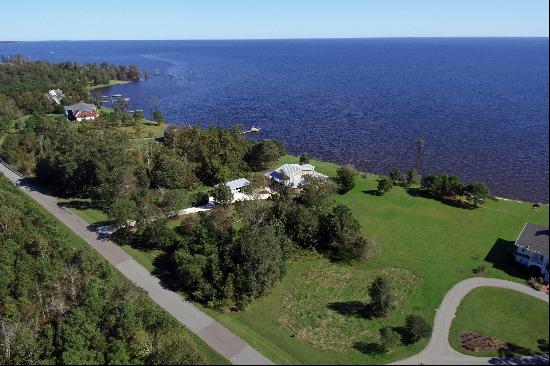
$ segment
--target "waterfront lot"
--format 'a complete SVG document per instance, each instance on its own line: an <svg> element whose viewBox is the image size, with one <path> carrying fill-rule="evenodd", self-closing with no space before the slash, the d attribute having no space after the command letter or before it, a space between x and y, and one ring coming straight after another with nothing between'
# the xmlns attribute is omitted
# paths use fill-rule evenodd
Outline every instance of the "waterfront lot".
<svg viewBox="0 0 550 366"><path fill-rule="evenodd" d="M445 293L457 282L474 276L473 269L482 266L485 270L479 275L523 282L522 272L508 262L508 252L525 222L548 225L548 205L534 209L531 204L512 201L490 201L480 209L472 210L454 207L397 186L384 196L376 196L377 175L363 174L357 180L355 188L345 195L337 195L336 200L350 208L361 224L363 232L378 243L379 251L365 262L348 265L332 264L322 257L312 255L294 259L286 276L267 297L256 301L243 312L233 313L220 313L208 310L211 315L276 363L376 363L399 359L419 351L425 343L409 346L398 346L391 354L371 355L368 346L377 341L378 330L383 326L402 327L405 316L412 313L421 315L431 320ZM367 289L371 279L380 273L388 276L396 288L400 300L398 309L385 319L372 319L362 315L361 308L368 300ZM160 263L161 253L145 252L132 248L124 249L150 270ZM334 176L337 165L312 161L319 172ZM286 156L279 163L296 162L298 158Z"/></svg>

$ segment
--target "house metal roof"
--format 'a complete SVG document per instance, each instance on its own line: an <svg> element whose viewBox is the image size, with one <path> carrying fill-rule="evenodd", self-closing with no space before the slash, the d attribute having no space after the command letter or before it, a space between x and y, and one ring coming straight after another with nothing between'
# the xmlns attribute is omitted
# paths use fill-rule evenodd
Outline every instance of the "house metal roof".
<svg viewBox="0 0 550 366"><path fill-rule="evenodd" d="M308 164L285 164L280 167L274 171L264 175L278 182L282 180L284 176L288 177L287 185L297 188L303 181L303 175L310 175L324 178L328 177L320 173L314 172L315 166Z"/></svg>
<svg viewBox="0 0 550 366"><path fill-rule="evenodd" d="M549 228L541 226L527 223L522 231L515 244L517 246L524 247L530 250L541 254L547 257L549 256Z"/></svg>
<svg viewBox="0 0 550 366"><path fill-rule="evenodd" d="M272 172L265 175L270 176L278 181L281 180L283 175L289 178L291 178L296 175L300 173L307 172L313 172L315 168L309 164L285 164Z"/></svg>
<svg viewBox="0 0 550 366"><path fill-rule="evenodd" d="M236 190L247 186L250 185L251 182L248 180L244 178L240 178L227 182L226 185L232 190Z"/></svg>
<svg viewBox="0 0 550 366"><path fill-rule="evenodd" d="M83 111L97 111L97 107L93 104L92 104L80 102L69 106L64 106L65 111L72 111L75 116L78 112Z"/></svg>

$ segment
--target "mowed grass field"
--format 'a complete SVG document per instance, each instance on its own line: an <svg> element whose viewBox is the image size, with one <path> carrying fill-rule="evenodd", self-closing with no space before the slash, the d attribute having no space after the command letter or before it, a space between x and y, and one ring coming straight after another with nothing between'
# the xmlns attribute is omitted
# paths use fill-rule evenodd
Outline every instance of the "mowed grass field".
<svg viewBox="0 0 550 366"><path fill-rule="evenodd" d="M495 337L509 344L510 351L517 355L534 355L540 353L545 349L548 353L549 325L549 319L548 304L540 300L511 290L495 288L477 288L467 295L459 307L450 332L450 343L454 349L460 352L477 356L498 356L498 352L494 351L472 352L461 347L459 335L461 331L473 331L483 335Z"/></svg>
<svg viewBox="0 0 550 366"><path fill-rule="evenodd" d="M347 265L331 263L322 257L314 254L294 259L289 267L288 273L266 298L257 300L244 311L233 313L221 313L204 309L211 315L276 363L285 364L375 364L400 359L418 352L425 346L427 340L413 346L398 346L390 353L382 355L368 354L369 344L378 342L378 330L384 326L400 327L408 314L419 314L431 321L445 293L457 282L476 275L471 270L484 265L484 276L523 282L522 273L508 263L509 251L526 221L548 226L548 204L535 209L528 203L509 201L489 201L481 209L471 210L451 206L410 192L398 186L384 196L375 195L378 176L361 173L353 190L344 195L336 195L335 200L349 207L362 226L363 232L377 243L379 248L376 254L364 262ZM362 310L369 300L367 290L372 279L380 274L389 278L399 300L399 307L385 319L367 318ZM159 254L124 248L148 269L154 268L154 259ZM338 165L311 160L317 171L334 176ZM284 156L278 164L299 161L296 157Z"/></svg>

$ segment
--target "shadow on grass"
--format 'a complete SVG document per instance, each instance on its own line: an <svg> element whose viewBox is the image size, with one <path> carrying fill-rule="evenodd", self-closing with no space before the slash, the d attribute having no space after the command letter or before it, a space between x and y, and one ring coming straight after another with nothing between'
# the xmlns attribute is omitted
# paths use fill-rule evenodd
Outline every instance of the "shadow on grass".
<svg viewBox="0 0 550 366"><path fill-rule="evenodd" d="M362 191L362 193L373 196L382 196L378 190L373 189L371 190L366 190Z"/></svg>
<svg viewBox="0 0 550 366"><path fill-rule="evenodd" d="M356 342L352 347L363 353L372 356L379 355L384 353L384 349L381 344L376 343Z"/></svg>
<svg viewBox="0 0 550 366"><path fill-rule="evenodd" d="M475 206L467 202L463 201L458 201L450 199L433 197L432 195L428 194L425 190L418 188L407 188L406 191L410 196L415 197L419 197L434 200L442 203L446 205L458 208L464 209L468 209L470 210L475 209Z"/></svg>
<svg viewBox="0 0 550 366"><path fill-rule="evenodd" d="M499 238L494 244L489 252L484 259L487 262L491 263L493 267L504 272L509 275L515 277L526 280L534 276L527 268L520 265L514 261L513 254L515 243L510 241Z"/></svg>
<svg viewBox="0 0 550 366"><path fill-rule="evenodd" d="M327 307L332 310L342 315L351 317L362 318L366 318L370 319L372 317L372 313L371 309L369 305L359 301L346 301L344 302L333 302L328 304Z"/></svg>
<svg viewBox="0 0 550 366"><path fill-rule="evenodd" d="M58 202L58 206L63 208L70 209L83 210L90 209L101 210L101 208L96 202L78 200L74 199L76 200L72 200L64 202ZM107 225L112 224L112 220L104 220L88 226L94 230L96 228Z"/></svg>
<svg viewBox="0 0 550 366"><path fill-rule="evenodd" d="M159 279L162 287L176 292L180 292L185 290L181 285L174 270L174 266L170 259L171 253L166 252L157 256L153 262L154 268L155 268L152 274Z"/></svg>
<svg viewBox="0 0 550 366"><path fill-rule="evenodd" d="M549 344L548 340L542 339L538 339L537 341L539 349L539 350L545 354L549 354L550 351Z"/></svg>

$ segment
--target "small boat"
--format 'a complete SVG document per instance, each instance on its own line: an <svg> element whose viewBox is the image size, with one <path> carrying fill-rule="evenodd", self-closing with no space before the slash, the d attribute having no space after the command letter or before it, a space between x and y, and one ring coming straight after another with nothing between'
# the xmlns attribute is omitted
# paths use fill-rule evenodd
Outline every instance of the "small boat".
<svg viewBox="0 0 550 366"><path fill-rule="evenodd" d="M243 134L252 133L256 133L260 132L261 128L252 126L248 131L244 131Z"/></svg>

